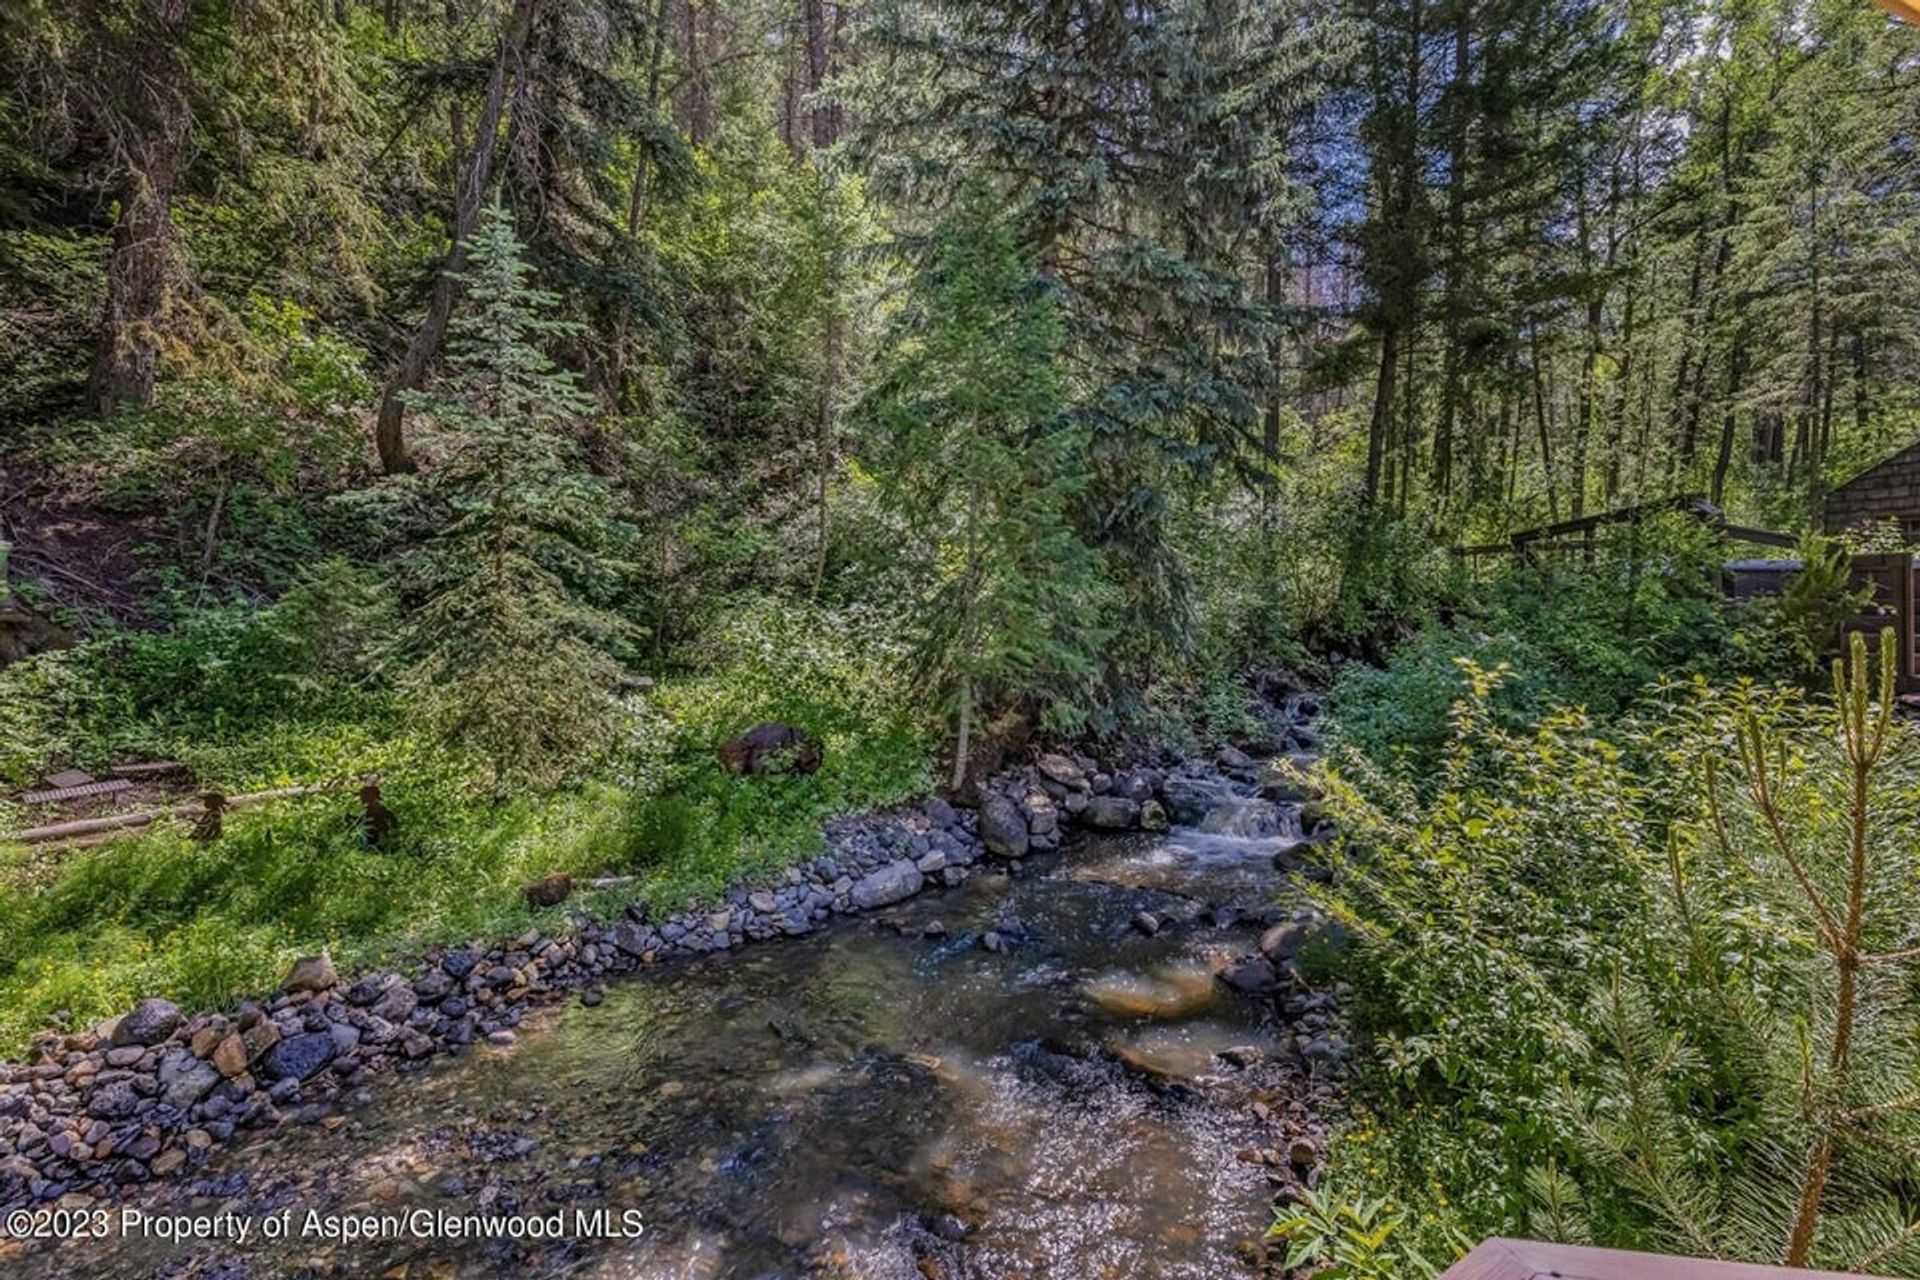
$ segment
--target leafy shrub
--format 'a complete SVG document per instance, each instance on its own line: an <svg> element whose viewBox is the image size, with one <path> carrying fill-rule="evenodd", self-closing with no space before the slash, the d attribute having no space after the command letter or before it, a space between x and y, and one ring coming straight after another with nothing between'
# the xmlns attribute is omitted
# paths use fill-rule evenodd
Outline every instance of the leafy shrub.
<svg viewBox="0 0 1920 1280"><path fill-rule="evenodd" d="M1873 693L1860 645L1831 705L1814 707L1796 690L1692 681L1655 691L1648 722L1624 721L1606 738L1581 711L1557 710L1516 732L1491 707L1499 677L1472 665L1433 787L1424 791L1349 749L1329 775L1329 801L1345 825L1325 903L1354 929L1359 1012L1374 1049L1367 1108L1396 1122L1336 1156L1336 1167L1368 1166L1367 1192L1415 1202L1439 1186L1468 1236L1522 1231L1614 1245L1905 1275L1920 1274L1908 1164L1875 1153L1911 1150L1920 1133L1919 1018L1911 999L1919 902L1911 863L1920 821L1904 799L1916 779L1915 736L1890 721L1890 684Z"/></svg>
<svg viewBox="0 0 1920 1280"><path fill-rule="evenodd" d="M1279 560L1287 567L1278 604L1292 622L1292 631L1317 647L1376 657L1438 615L1461 597L1466 585L1442 541L1423 521L1368 508L1349 484L1323 493L1311 494L1297 506L1285 528Z"/></svg>
<svg viewBox="0 0 1920 1280"><path fill-rule="evenodd" d="M1822 664L1838 650L1843 624L1869 601L1871 588L1851 589L1851 559L1846 543L1809 532L1801 538L1796 553L1801 565L1781 594L1754 601L1734 638L1744 666L1753 672L1791 681L1819 675Z"/></svg>
<svg viewBox="0 0 1920 1280"><path fill-rule="evenodd" d="M1395 650L1381 667L1348 666L1333 689L1339 735L1381 763L1393 762L1408 776L1430 775L1453 731L1448 712L1464 686L1454 666L1460 659L1507 670L1490 691L1488 712L1511 729L1555 705L1582 707L1598 719L1612 718L1631 707L1650 683L1664 677L1726 673L1743 652L1719 596L1717 574L1723 548L1717 536L1694 521L1678 517L1630 530L1598 548L1594 562L1508 566L1455 613L1450 625L1428 627Z"/></svg>
<svg viewBox="0 0 1920 1280"><path fill-rule="evenodd" d="M1297 1203L1279 1213L1268 1234L1286 1245L1282 1266L1287 1274L1307 1273L1330 1280L1398 1280L1402 1277L1432 1277L1439 1270L1408 1243L1407 1212L1384 1198L1347 1199L1331 1186L1301 1192Z"/></svg>

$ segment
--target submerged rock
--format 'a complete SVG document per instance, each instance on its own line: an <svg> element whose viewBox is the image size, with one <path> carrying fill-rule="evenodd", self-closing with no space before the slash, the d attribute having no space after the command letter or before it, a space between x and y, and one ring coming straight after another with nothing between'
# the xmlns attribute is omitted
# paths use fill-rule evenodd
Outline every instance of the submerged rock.
<svg viewBox="0 0 1920 1280"><path fill-rule="evenodd" d="M1263 956L1240 960L1223 968L1218 975L1221 981L1235 990L1247 994L1269 994L1280 986L1278 972L1272 962Z"/></svg>
<svg viewBox="0 0 1920 1280"><path fill-rule="evenodd" d="M912 862L901 861L889 864L857 880L848 894L854 906L861 910L869 910L901 901L919 892L924 884L924 876Z"/></svg>
<svg viewBox="0 0 1920 1280"><path fill-rule="evenodd" d="M1138 801L1118 796L1103 795L1094 797L1089 803L1085 815L1085 820L1090 826L1105 830L1127 830L1138 826L1141 816L1141 805Z"/></svg>

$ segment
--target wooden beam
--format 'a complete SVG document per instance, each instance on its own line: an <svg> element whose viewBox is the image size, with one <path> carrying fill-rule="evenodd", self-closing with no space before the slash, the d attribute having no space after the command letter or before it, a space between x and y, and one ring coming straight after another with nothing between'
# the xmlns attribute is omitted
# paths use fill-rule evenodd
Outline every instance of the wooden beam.
<svg viewBox="0 0 1920 1280"><path fill-rule="evenodd" d="M1682 1258L1619 1250L1564 1246L1524 1240L1495 1238L1481 1244L1447 1271L1440 1280L1586 1280L1842 1280L1841 1273L1806 1270L1790 1270L1752 1264Z"/></svg>
<svg viewBox="0 0 1920 1280"><path fill-rule="evenodd" d="M1876 5L1893 16L1909 24L1920 26L1920 4L1913 0L1873 0Z"/></svg>

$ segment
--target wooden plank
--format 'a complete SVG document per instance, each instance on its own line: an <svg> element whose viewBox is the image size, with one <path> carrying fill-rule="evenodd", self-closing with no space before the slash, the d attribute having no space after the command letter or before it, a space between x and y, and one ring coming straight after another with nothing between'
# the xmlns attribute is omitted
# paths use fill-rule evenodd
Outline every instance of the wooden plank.
<svg viewBox="0 0 1920 1280"><path fill-rule="evenodd" d="M157 761L153 762L133 762L113 765L109 769L109 773L116 777L132 779L168 776L187 773L189 769L185 763L180 761Z"/></svg>
<svg viewBox="0 0 1920 1280"><path fill-rule="evenodd" d="M1753 1264L1676 1257L1621 1250L1569 1246L1495 1237L1481 1244L1442 1275L1442 1280L1607 1280L1842 1280L1842 1273L1773 1267Z"/></svg>
<svg viewBox="0 0 1920 1280"><path fill-rule="evenodd" d="M1729 537L1737 541L1776 547L1791 548L1797 545L1797 540L1788 534L1767 530L1729 524L1721 525L1721 531Z"/></svg>
<svg viewBox="0 0 1920 1280"><path fill-rule="evenodd" d="M22 802L29 804L45 804L112 794L133 789L133 782L124 777L23 793Z"/></svg>
<svg viewBox="0 0 1920 1280"><path fill-rule="evenodd" d="M49 775L43 779L43 786L48 789L63 789L85 785L95 781L94 776L80 769L68 769Z"/></svg>
<svg viewBox="0 0 1920 1280"><path fill-rule="evenodd" d="M100 832L147 825L171 811L163 809L150 809L100 817L46 825L0 834L0 842L32 844L88 835Z"/></svg>

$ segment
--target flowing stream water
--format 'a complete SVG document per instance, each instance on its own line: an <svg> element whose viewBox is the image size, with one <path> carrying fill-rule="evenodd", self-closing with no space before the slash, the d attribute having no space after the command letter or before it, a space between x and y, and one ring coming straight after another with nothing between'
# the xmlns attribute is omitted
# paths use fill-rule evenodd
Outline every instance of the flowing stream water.
<svg viewBox="0 0 1920 1280"><path fill-rule="evenodd" d="M802 939L755 947L615 983L595 1008L573 1002L535 1014L508 1048L485 1047L356 1095L333 1127L287 1128L213 1157L192 1179L136 1201L150 1211L249 1219L294 1210L292 1239L188 1243L124 1237L27 1256L27 1276L619 1277L623 1280L762 1280L766 1278L1146 1280L1247 1276L1242 1250L1268 1223L1265 1171L1235 1156L1263 1138L1253 1105L1289 1087L1276 1063L1228 1049L1276 1049L1272 1002L1232 994L1211 976L1221 961L1252 951L1255 921L1221 927L1205 906L1270 909L1285 885L1272 860L1291 832L1287 822L1225 794L1219 817L1165 836L1089 837L1010 876L993 873ZM463 1215L605 1210L639 1235L509 1241L406 1237L349 1243L300 1237L306 1213L398 1214L419 1206ZM1153 937L1129 923L1143 908L1175 922Z"/></svg>

